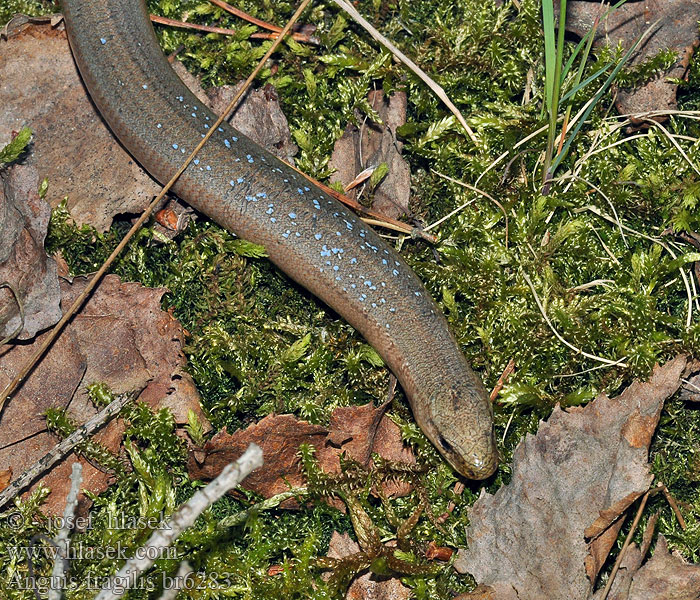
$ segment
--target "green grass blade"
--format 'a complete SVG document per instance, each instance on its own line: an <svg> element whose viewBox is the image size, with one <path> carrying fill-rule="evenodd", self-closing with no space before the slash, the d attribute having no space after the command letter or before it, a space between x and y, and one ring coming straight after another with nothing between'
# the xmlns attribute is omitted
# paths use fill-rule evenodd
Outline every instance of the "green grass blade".
<svg viewBox="0 0 700 600"><path fill-rule="evenodd" d="M543 22L543 26L545 42L545 105L550 114L552 109L552 101L554 93L555 79L556 45L555 40L554 17L553 2L550 0L543 0L542 4Z"/></svg>
<svg viewBox="0 0 700 600"><path fill-rule="evenodd" d="M561 151L555 158L551 166L552 173L561 162L568 152L572 142L580 130L583 124L617 75L622 68L629 60L632 55L637 49L641 43L658 24L658 20L650 25L637 40L633 46L629 49L615 68L603 84L586 110L581 117L565 143Z"/></svg>

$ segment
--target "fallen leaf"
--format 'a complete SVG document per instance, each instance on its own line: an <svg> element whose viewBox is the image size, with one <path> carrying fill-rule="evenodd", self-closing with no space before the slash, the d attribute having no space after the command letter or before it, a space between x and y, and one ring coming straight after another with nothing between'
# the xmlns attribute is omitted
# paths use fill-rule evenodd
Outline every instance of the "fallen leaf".
<svg viewBox="0 0 700 600"><path fill-rule="evenodd" d="M249 89L240 101L232 116L228 120L232 126L283 160L294 165L294 156L298 150L292 139L287 120L279 104L277 93L272 85L268 84L260 89ZM226 85L203 90L198 79L187 71L180 61L172 61L172 65L176 72L196 96L216 114L222 114L245 82L241 81L234 85Z"/></svg>
<svg viewBox="0 0 700 600"><path fill-rule="evenodd" d="M700 402L700 360L695 360L690 363L686 369L681 387L680 400L687 401Z"/></svg>
<svg viewBox="0 0 700 600"><path fill-rule="evenodd" d="M48 202L54 207L67 196L69 211L78 224L88 223L100 231L108 229L115 215L129 213L141 213L161 188L134 160L116 140L99 115L84 88L72 58L62 23L58 27L19 20L17 26L8 31L6 40L0 40L0 81L13 83L0 87L0 147L11 139L11 132L28 125L34 133L34 140L25 163L36 167L40 177L49 179ZM261 90L249 92L243 100L232 121L234 126L289 162L297 149L292 143L286 119L281 111L273 87L267 86ZM196 94L201 94L206 104L219 108L231 98L236 88L226 86L203 92L196 79L178 67L179 60L172 65Z"/></svg>
<svg viewBox="0 0 700 600"><path fill-rule="evenodd" d="M402 92L397 92L387 99L382 90L369 92L369 103L378 113L384 125L377 124L367 119L359 129L355 124L349 123L340 139L336 141L329 165L337 171L331 176L331 182L340 182L345 189L364 170L369 167L375 167L386 162L389 172L375 190L372 209L394 219L409 212L410 182L410 168L401 155L403 144L397 139L396 129L406 122L407 95ZM346 194L357 200L357 190L351 190ZM363 118L358 114L358 121L363 123Z"/></svg>
<svg viewBox="0 0 700 600"><path fill-rule="evenodd" d="M679 57L672 67L643 86L632 90L618 90L616 105L621 114L677 109L676 99L677 85L667 79L681 79L686 76L692 55L699 43L697 23L700 19L700 3L694 0L646 0L642 2L628 2L613 10L599 25L593 46L616 46L619 42L625 50L629 49L652 23L659 21L635 53L627 67L636 65L666 49L673 49ZM609 9L609 5L579 0L571 0L567 6L566 30L582 38L592 27L596 16ZM645 123L639 120L630 119L636 124Z"/></svg>
<svg viewBox="0 0 700 600"><path fill-rule="evenodd" d="M143 388L139 399L156 408L166 406L172 409L177 423L187 423L187 409L193 409L206 425L206 420L199 406L199 398L191 378L182 369L185 359L181 352L182 332L180 324L160 308L160 300L166 289L146 288L136 283L122 283L117 276L108 275L59 337L19 390L11 397L0 416L0 465L18 475L55 446L57 439L46 431L44 413L49 407L63 407L76 422L84 422L96 412L87 395L86 386L94 382L105 382L116 394ZM58 465L41 480L53 490L44 509L51 514L63 511L71 466L76 458L72 456ZM35 346L22 344L0 348L0 390L4 388L35 350ZM84 467L83 488L96 492L104 491L110 476L86 463ZM123 429L120 423L113 422L95 436L113 452L118 452ZM85 287L88 279L79 277L73 283L61 282L62 308L66 309ZM33 344L41 343L47 334L41 334Z"/></svg>
<svg viewBox="0 0 700 600"><path fill-rule="evenodd" d="M700 596L700 566L688 564L680 558L669 552L665 538L660 535L653 556L633 577L627 600L664 600L668 599L677 600L697 600Z"/></svg>
<svg viewBox="0 0 700 600"><path fill-rule="evenodd" d="M0 288L0 339L9 336L19 329L18 339L25 340L34 337L37 332L53 325L61 318L59 281L55 261L45 254L44 245L50 214L50 206L38 196L38 178L35 168L28 166L16 165L5 170L0 178L0 283L7 282L13 287ZM21 318L18 302L22 303L25 319Z"/></svg>
<svg viewBox="0 0 700 600"><path fill-rule="evenodd" d="M0 472L0 491L4 490L10 483L12 479L12 469L6 469L1 471Z"/></svg>
<svg viewBox="0 0 700 600"><path fill-rule="evenodd" d="M54 28L49 25L28 24L11 32L7 40L0 42L0 91L0 146L10 140L10 132L27 125L35 132L31 151L25 161L36 168L41 179L49 178L48 202L54 207L67 195L69 210L78 224L89 223L101 231L108 229L114 215L122 213L140 213L159 190L159 186L142 170L115 139L100 117L86 93L72 58L63 27Z"/></svg>
<svg viewBox="0 0 700 600"><path fill-rule="evenodd" d="M191 451L188 463L188 471L191 478L210 480L216 477L226 465L253 441L262 448L266 467L254 472L244 481L243 486L264 496L269 497L305 483L298 456L299 446L305 443L315 447L320 468L326 473L340 473L340 454L344 452L351 458L369 467L371 453L375 452L389 460L411 464L415 464L415 459L410 449L403 445L399 429L384 413L384 409L368 404L364 406L340 407L332 413L329 429L296 419L293 415L269 415L256 424L230 434L224 430L220 432L201 449ZM404 495L410 492L410 486L401 482L386 483L385 493L395 495ZM288 501L282 505L286 507L297 506L293 501Z"/></svg>
<svg viewBox="0 0 700 600"><path fill-rule="evenodd" d="M347 591L345 598L349 600L400 600L414 597L411 589L405 586L397 578L379 578L371 573L366 573L354 579ZM350 538L347 533L341 534L335 531L332 534L327 557L339 559L361 552L360 546Z"/></svg>
<svg viewBox="0 0 700 600"><path fill-rule="evenodd" d="M548 421L541 424L536 435L527 435L514 453L512 481L492 495L483 493L470 512L470 525L467 531L468 548L459 551L455 567L461 573L470 572L478 582L492 588L496 598L547 598L551 600L590 597L601 562L590 555L590 542L604 537L608 552L616 537L604 535L626 509L649 488L652 479L648 462L648 447L665 400L678 390L687 359L681 356L654 370L648 383L634 382L618 397L611 399L602 394L583 408L555 409Z"/></svg>

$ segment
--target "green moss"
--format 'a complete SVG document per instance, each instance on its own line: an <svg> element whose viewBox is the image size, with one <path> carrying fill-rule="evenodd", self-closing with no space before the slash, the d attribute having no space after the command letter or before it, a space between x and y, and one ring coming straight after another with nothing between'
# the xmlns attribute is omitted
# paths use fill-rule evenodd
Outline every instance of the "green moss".
<svg viewBox="0 0 700 600"><path fill-rule="evenodd" d="M509 462L516 444L559 404L569 406L584 403L602 391L612 395L677 352L700 353L700 320L695 306L687 327L691 248L662 233L666 230L700 232L700 177L658 128L632 140L608 118L612 100L605 96L572 146L548 195L540 195L540 158L546 134L537 135L513 151L515 144L540 127L544 71L538 2L522 0L519 8L478 0L366 0L357 8L433 77L460 108L481 139L474 147L439 100L327 2L316 3L301 19L317 26L318 47L286 42L273 57L275 69L265 68L258 83L274 83L300 151L298 166L315 177L326 178L333 145L348 121L373 114L365 99L372 88L407 91L409 120L400 130L412 171L412 221L430 224L470 200L470 204L437 228L438 244L406 240L397 244L444 310L467 357L491 388L512 358L517 366L496 403L496 425L504 463L487 483L470 483L460 496L453 493L456 476L416 426L400 390L389 412L418 456L421 492L385 504L361 492L358 502L382 535L395 533L389 514L407 520L425 496L433 516L456 504L440 530L426 514L419 519L410 539L455 547L464 545L468 510L485 484L491 492L510 479ZM326 423L334 407L385 399L389 374L366 343L339 318L230 234L201 219L172 243L159 244L148 227L138 234L112 269L124 278L170 289L163 302L187 329L187 362L215 428L239 429L271 412L290 412L315 423ZM217 521L251 506L257 499L245 496L220 500L177 544L177 553L238 598L331 596L313 562L326 553L332 530L354 532L349 518L317 498L301 511L271 510L251 515L245 524L221 531ZM127 449L133 471L121 473L114 486L96 499L93 513L98 521L120 511L135 515L167 513L201 484L185 480L184 457L168 415L137 407L128 412ZM659 495L650 506L662 512L659 528L687 558L698 561L700 501L697 410L672 401L664 415L652 449L654 471L681 503L689 528L682 532ZM247 75L269 44L249 37L254 30L207 3L152 0L151 9L159 14L239 29L233 39L157 27L165 51L184 48L178 56L208 84L230 83ZM120 222L105 234L72 225L63 206L54 211L47 248L61 249L74 273L93 272L116 245L128 225ZM447 598L470 587L471 581L446 567L435 576L412 574L405 579L418 598ZM699 164L698 122L675 115L664 125L694 164ZM294 3L244 0L237 6L281 26L294 10ZM148 530L90 531L84 539L99 546L121 540L131 549L146 538ZM623 85L639 85L671 60L666 52L625 73ZM695 60L680 97L683 109L699 108L700 61ZM605 365L567 347L552 332L535 300L528 277L553 328L574 347L619 365ZM473 184L499 201L509 220L495 203L439 176L436 172ZM0 559L25 534L0 529ZM111 572L109 561L84 561L76 569L79 574ZM586 68L585 78L617 53L601 49ZM588 91L577 94L572 115L589 99ZM158 573L174 573L175 560L158 565ZM81 583L68 596L90 597ZM38 501L36 497L20 509L31 514ZM281 566L281 575L268 576L271 566ZM511 153L492 167L503 152Z"/></svg>

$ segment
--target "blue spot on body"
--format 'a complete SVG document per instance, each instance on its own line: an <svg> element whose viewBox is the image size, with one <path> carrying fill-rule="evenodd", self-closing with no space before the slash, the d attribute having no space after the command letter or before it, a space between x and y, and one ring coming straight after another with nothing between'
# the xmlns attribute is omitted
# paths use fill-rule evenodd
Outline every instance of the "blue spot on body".
<svg viewBox="0 0 700 600"><path fill-rule="evenodd" d="M276 218L272 217L271 216L270 220L272 223L276 223Z"/></svg>
<svg viewBox="0 0 700 600"><path fill-rule="evenodd" d="M195 165L199 165L200 161L201 160L197 158L196 157L193 161Z"/></svg>
<svg viewBox="0 0 700 600"><path fill-rule="evenodd" d="M224 132L223 128L219 127L218 126L218 131L220 132ZM196 110L196 107L195 108Z"/></svg>
<svg viewBox="0 0 700 600"><path fill-rule="evenodd" d="M370 286L372 286L372 284L371 280L366 280L365 279L364 284L369 287Z"/></svg>
<svg viewBox="0 0 700 600"><path fill-rule="evenodd" d="M322 238L322 234L318 233L317 232L314 236L316 240L321 240Z"/></svg>
<svg viewBox="0 0 700 600"><path fill-rule="evenodd" d="M239 183L239 184L244 182L244 178L240 177L236 179L237 183Z"/></svg>
<svg viewBox="0 0 700 600"><path fill-rule="evenodd" d="M224 143L227 148L231 148L231 144L227 138L226 140L225 138Z"/></svg>
<svg viewBox="0 0 700 600"><path fill-rule="evenodd" d="M296 219L296 213L292 212L290 212L288 216L292 219Z"/></svg>
<svg viewBox="0 0 700 600"><path fill-rule="evenodd" d="M232 186L232 188L235 184L234 180L230 180L230 186Z"/></svg>
<svg viewBox="0 0 700 600"><path fill-rule="evenodd" d="M334 271L338 271L339 269L339 268L337 265L333 267L333 269Z"/></svg>
<svg viewBox="0 0 700 600"><path fill-rule="evenodd" d="M148 89L148 85L147 84L143 84L142 87L144 90Z"/></svg>
<svg viewBox="0 0 700 600"><path fill-rule="evenodd" d="M204 126L205 129L209 129L209 125L205 123Z"/></svg>
<svg viewBox="0 0 700 600"><path fill-rule="evenodd" d="M394 276L398 276L399 272L395 269L392 271Z"/></svg>
<svg viewBox="0 0 700 600"><path fill-rule="evenodd" d="M232 140L235 142L239 141L237 140L239 139L235 136L232 136Z"/></svg>
<svg viewBox="0 0 700 600"><path fill-rule="evenodd" d="M212 169L210 165L208 165L205 167L207 171L211 171L211 169Z"/></svg>
<svg viewBox="0 0 700 600"><path fill-rule="evenodd" d="M190 114L192 115L191 116L194 118L196 118L196 113L194 112Z"/></svg>
<svg viewBox="0 0 700 600"><path fill-rule="evenodd" d="M162 128L162 124L160 123L159 123L155 126L158 128Z"/></svg>
<svg viewBox="0 0 700 600"><path fill-rule="evenodd" d="M397 311L396 310L394 307L392 307L388 310L393 313Z"/></svg>
<svg viewBox="0 0 700 600"><path fill-rule="evenodd" d="M253 163L254 161L253 157L252 156L248 154L246 157L249 163Z"/></svg>
<svg viewBox="0 0 700 600"><path fill-rule="evenodd" d="M107 41L105 38L100 38L100 41L102 45L105 45Z"/></svg>
<svg viewBox="0 0 700 600"><path fill-rule="evenodd" d="M174 143L175 144L172 144L173 149L178 149L178 144Z"/></svg>
<svg viewBox="0 0 700 600"><path fill-rule="evenodd" d="M350 262L352 263L350 264L354 264L357 263L357 259L353 257L354 258L351 258Z"/></svg>
<svg viewBox="0 0 700 600"><path fill-rule="evenodd" d="M301 188L297 188L298 193L303 196L304 192Z"/></svg>

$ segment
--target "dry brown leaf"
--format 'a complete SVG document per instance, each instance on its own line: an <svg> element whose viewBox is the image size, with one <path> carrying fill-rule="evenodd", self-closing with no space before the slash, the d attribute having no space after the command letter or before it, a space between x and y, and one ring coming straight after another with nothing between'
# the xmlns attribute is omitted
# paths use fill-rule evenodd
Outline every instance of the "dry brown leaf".
<svg viewBox="0 0 700 600"><path fill-rule="evenodd" d="M48 202L54 207L67 195L70 212L78 223L89 223L101 231L108 228L114 215L121 213L141 212L160 188L133 160L113 137L86 94L73 61L63 29L44 25L27 25L19 31L15 31L6 41L0 40L0 81L13 83L0 87L0 146L9 141L11 132L27 125L34 131L34 140L26 162L36 167L40 178L49 178Z"/></svg>
<svg viewBox="0 0 700 600"><path fill-rule="evenodd" d="M46 432L43 414L50 407L65 407L73 419L82 423L96 413L87 396L86 386L94 382L105 382L116 394L144 388L139 398L154 407L168 406L172 409L177 423L186 423L188 409L194 410L207 424L199 406L199 398L190 377L181 370L185 360L181 352L182 332L180 324L159 306L165 289L145 288L135 283L122 283L117 276L108 275L6 406L0 417L0 466L12 469L15 474L21 473L56 444L56 438ZM63 460L42 481L53 490L46 508L49 513L63 511L71 466L75 459ZM17 345L0 348L0 389L4 388L34 351L34 345ZM82 487L98 493L106 487L109 475L85 464ZM98 434L97 439L118 453L122 430L120 424L114 422ZM61 282L62 306L64 310L84 288L87 282L86 278L76 278L73 284ZM34 342L40 343L46 333Z"/></svg>
<svg viewBox="0 0 700 600"><path fill-rule="evenodd" d="M1 471L0 472L0 492L8 486L12 479L12 469L6 469Z"/></svg>
<svg viewBox="0 0 700 600"><path fill-rule="evenodd" d="M410 168L401 155L403 144L396 138L396 129L405 123L406 117L407 100L405 92L397 92L387 100L382 90L369 92L369 104L379 113L383 126L368 120L359 128L350 122L336 144L329 165L337 171L331 177L332 182L340 181L345 188L367 167L387 163L389 173L375 190L372 208L388 217L396 218L409 211L410 183ZM357 200L357 190L348 190L347 195ZM364 121L358 116L359 123Z"/></svg>
<svg viewBox="0 0 700 600"><path fill-rule="evenodd" d="M293 143L287 120L279 104L277 93L273 85L267 84L261 89L251 89L244 95L229 121L232 126L264 147L273 154L293 165L297 147ZM239 81L235 86L229 85L209 88L205 91L196 77L189 73L180 61L175 60L170 62L178 75L193 93L216 114L221 114L228 106L245 82Z"/></svg>
<svg viewBox="0 0 700 600"><path fill-rule="evenodd" d="M665 400L677 391L687 361L685 357L678 357L662 367L656 367L648 383L633 382L619 397L610 400L604 393L583 408L573 408L566 412L557 407L547 422L541 424L536 435L528 435L515 450L512 482L493 495L482 494L470 513L470 525L467 531L468 548L460 551L455 566L459 572L470 572L479 583L492 587L496 598L545 598L552 599L589 598L600 561L591 559L586 538L600 537L638 497L648 489L652 479L648 463L648 447Z"/></svg>
<svg viewBox="0 0 700 600"><path fill-rule="evenodd" d="M642 2L628 2L612 11L599 25L594 45L599 46L621 44L623 48L629 49L651 24L659 20L652 33L644 40L631 60L629 65L636 65L666 49L674 49L678 56L676 63L667 71L660 74L644 86L633 90L619 90L615 104L622 114L673 109L677 107L676 100L677 84L670 82L669 78L681 79L686 76L692 54L699 43L697 23L700 19L700 4L695 0L646 0ZM608 9L608 5L601 6L599 2L572 0L567 5L566 30L582 37L591 29L597 14Z"/></svg>
<svg viewBox="0 0 700 600"><path fill-rule="evenodd" d="M50 206L38 196L38 179L36 171L32 166L16 165L4 171L0 179L0 283L7 282L12 285L12 290L7 287L0 289L0 338L5 338L20 329L17 339L25 340L34 337L37 332L55 324L61 318L59 285L55 261L47 256L44 250L44 243L50 215ZM25 317L22 322L18 301L22 303Z"/></svg>
<svg viewBox="0 0 700 600"><path fill-rule="evenodd" d="M669 552L665 538L660 535L653 556L636 574L633 578L627 600L697 600L700 596L700 566L688 564L680 558Z"/></svg>
<svg viewBox="0 0 700 600"><path fill-rule="evenodd" d="M681 391L680 398L685 401L689 401L700 402L700 361L697 360L690 363L684 374L684 380Z"/></svg>
<svg viewBox="0 0 700 600"><path fill-rule="evenodd" d="M77 224L89 223L101 232L108 229L115 214L141 213L161 188L133 159L115 139L96 111L79 78L62 26L54 27L48 24L23 23L9 32L7 40L0 40L0 81L14 83L0 87L0 147L11 140L11 133L27 125L34 131L34 141L26 163L35 166L41 178L49 178L47 200L54 207L68 195L68 207ZM290 161L297 148L292 143L286 119L280 109L274 88L267 86L261 90L249 92L231 121L234 126L286 160ZM204 93L195 78L184 73L177 60L172 65L196 95L201 95L205 104L220 110L236 91L234 87L215 88Z"/></svg>
<svg viewBox="0 0 700 600"><path fill-rule="evenodd" d="M393 578L379 578L371 573L366 573L353 580L345 596L347 600L404 600L413 597L412 591L401 583L399 579ZM334 531L332 535L327 556L331 558L340 559L361 552L359 545L351 539L347 533L341 534Z"/></svg>
<svg viewBox="0 0 700 600"><path fill-rule="evenodd" d="M403 445L398 427L384 414L384 409L369 404L362 406L341 407L334 410L329 429L298 420L292 415L270 415L246 429L229 434L225 430L220 432L201 449L190 452L188 471L192 478L210 480L217 476L227 464L253 441L262 448L266 467L249 475L243 486L267 497L305 484L298 457L299 446L304 443L314 446L316 450L316 457L322 470L328 473L340 473L340 455L343 451L351 458L365 465L369 465L371 452L375 452L389 460L412 464L416 462L410 449ZM400 483L387 484L386 493L396 495L409 493L410 487ZM292 501L283 506L295 506Z"/></svg>

